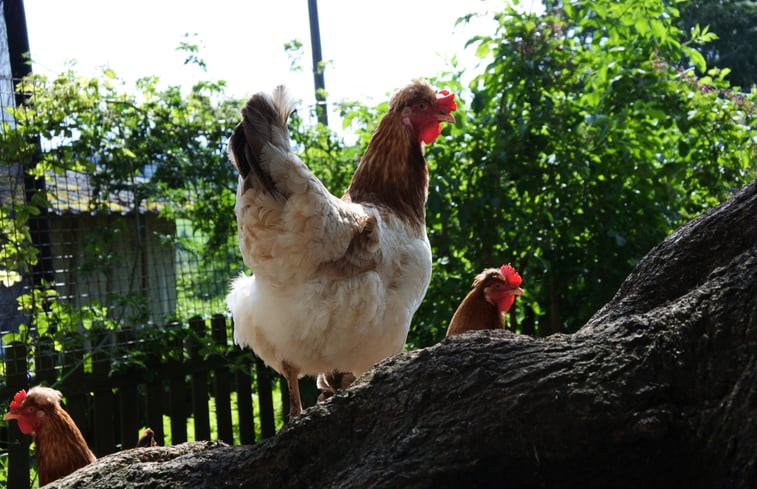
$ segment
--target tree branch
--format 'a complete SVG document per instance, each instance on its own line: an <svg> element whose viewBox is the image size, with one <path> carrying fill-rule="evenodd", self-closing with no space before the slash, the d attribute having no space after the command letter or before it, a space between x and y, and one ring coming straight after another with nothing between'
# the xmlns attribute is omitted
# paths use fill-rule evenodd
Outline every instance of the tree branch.
<svg viewBox="0 0 757 489"><path fill-rule="evenodd" d="M757 180L725 204L682 227L649 253L623 284L615 297L577 333L539 339L498 331L473 332L447 338L435 346L391 357L364 375L350 388L309 410L274 437L252 446L208 446L212 449L155 462L134 462L106 472L107 460L131 457L132 450L105 458L50 487L126 488L152 484L169 487L390 488L517 487L607 488L668 487L705 488L720 487L757 488L757 189Z"/></svg>

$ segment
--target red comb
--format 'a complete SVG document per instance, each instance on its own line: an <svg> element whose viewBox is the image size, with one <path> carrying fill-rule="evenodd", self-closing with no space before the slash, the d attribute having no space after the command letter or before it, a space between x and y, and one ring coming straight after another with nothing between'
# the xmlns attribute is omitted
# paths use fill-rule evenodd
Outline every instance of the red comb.
<svg viewBox="0 0 757 489"><path fill-rule="evenodd" d="M438 92L436 96L437 98L437 104L442 107L449 111L454 111L457 107L456 103L454 99L454 94L445 89Z"/></svg>
<svg viewBox="0 0 757 489"><path fill-rule="evenodd" d="M505 278L508 283L509 284L517 287L521 285L522 280L520 276L510 264L500 266L500 271Z"/></svg>
<svg viewBox="0 0 757 489"><path fill-rule="evenodd" d="M21 404L26 398L26 392L23 388L15 394L13 399L10 404L10 408L11 410L19 408Z"/></svg>

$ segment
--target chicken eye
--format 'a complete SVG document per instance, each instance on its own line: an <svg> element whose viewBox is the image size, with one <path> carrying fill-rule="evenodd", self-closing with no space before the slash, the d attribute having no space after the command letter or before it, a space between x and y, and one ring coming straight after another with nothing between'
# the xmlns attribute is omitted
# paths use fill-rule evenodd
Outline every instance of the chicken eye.
<svg viewBox="0 0 757 489"><path fill-rule="evenodd" d="M425 103L422 103L422 102L417 105L418 109L418 110L425 111L428 107L429 106Z"/></svg>

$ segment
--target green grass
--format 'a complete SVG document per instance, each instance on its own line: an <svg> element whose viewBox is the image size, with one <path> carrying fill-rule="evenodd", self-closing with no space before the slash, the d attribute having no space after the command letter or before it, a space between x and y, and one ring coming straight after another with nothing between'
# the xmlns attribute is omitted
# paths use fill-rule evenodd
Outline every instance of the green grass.
<svg viewBox="0 0 757 489"><path fill-rule="evenodd" d="M275 427L277 432L282 428L284 423L283 416L279 415L282 411L282 405L280 388L278 383L274 383L273 390L273 399L275 418ZM237 393L232 391L231 395L233 438L233 444L237 445L240 444L238 410L236 409L237 403ZM218 439L218 434L216 413L215 398L209 398L210 430L210 439L214 441ZM255 427L255 440L259 442L261 438L260 427L261 427L259 402L257 396L253 394L253 412ZM195 439L194 416L190 416L187 420L187 441L199 441ZM164 414L163 419L164 438L167 442L172 439L170 417Z"/></svg>
<svg viewBox="0 0 757 489"><path fill-rule="evenodd" d="M0 487L8 487L8 479L9 457L7 452L0 452ZM30 489L39 489L39 483L35 460L31 458L33 454L30 450L30 460L31 462L29 470L30 482Z"/></svg>

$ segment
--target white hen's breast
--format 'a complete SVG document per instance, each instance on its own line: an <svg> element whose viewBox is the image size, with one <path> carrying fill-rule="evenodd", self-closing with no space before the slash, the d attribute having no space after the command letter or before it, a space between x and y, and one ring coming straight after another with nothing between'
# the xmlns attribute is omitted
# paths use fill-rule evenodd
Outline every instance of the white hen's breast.
<svg viewBox="0 0 757 489"><path fill-rule="evenodd" d="M312 375L333 370L352 372L358 375L382 359L402 351L413 315L425 295L431 277L431 251L425 231L419 232L395 217L385 222L374 209L366 209L379 219L380 248L376 268L345 279L332 279L321 276L302 281L291 281L283 285L266 280L264 276L242 276L235 280L227 300L235 325L235 341L242 346L249 346L269 365L279 371L284 360L304 374Z"/></svg>

